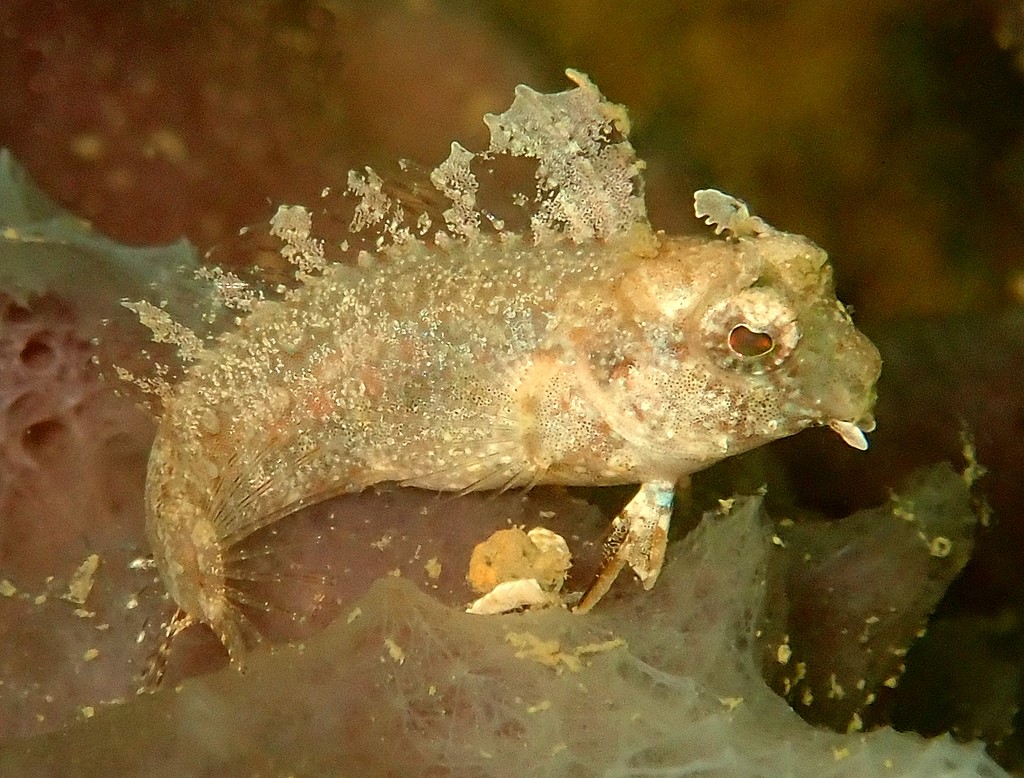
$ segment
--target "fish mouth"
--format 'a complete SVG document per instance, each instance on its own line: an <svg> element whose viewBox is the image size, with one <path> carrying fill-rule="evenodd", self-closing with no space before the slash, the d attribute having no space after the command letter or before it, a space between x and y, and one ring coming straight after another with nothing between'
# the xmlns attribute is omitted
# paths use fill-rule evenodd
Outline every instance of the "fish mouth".
<svg viewBox="0 0 1024 778"><path fill-rule="evenodd" d="M834 431L849 445L854 448L862 451L868 449L868 441L864 433L873 431L876 426L874 417L870 415L855 422L835 419L829 421L828 426Z"/></svg>

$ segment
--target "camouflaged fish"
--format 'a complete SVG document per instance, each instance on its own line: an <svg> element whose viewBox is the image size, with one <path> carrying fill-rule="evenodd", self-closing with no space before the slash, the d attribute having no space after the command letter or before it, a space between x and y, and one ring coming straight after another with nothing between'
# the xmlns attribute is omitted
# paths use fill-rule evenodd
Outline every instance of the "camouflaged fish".
<svg viewBox="0 0 1024 778"><path fill-rule="evenodd" d="M312 237L309 211L282 206L271 224L302 282L275 300L249 298L234 330L206 342L174 329L151 306L135 305L161 337L177 341L190 361L181 380L163 389L163 409L149 465L146 495L148 533L159 571L186 618L210 625L237 661L257 639L232 576L232 548L249 535L306 505L383 482L454 492L516 488L544 484L587 485L640 484L639 492L611 524L604 567L577 609L591 609L625 565L650 589L662 568L676 482L720 460L812 426L828 425L853 447L865 449L880 368L879 354L836 298L826 253L806 238L777 230L751 214L742 202L712 189L695 193L695 211L716 234L671 237L653 230L645 215L640 162L628 142L628 116L580 73L567 71L576 88L547 96L521 85L508 112L484 117L492 135L489 150L474 155L457 144L429 179L444 207L442 220L414 212L391 196L376 173L352 174L349 184L357 202L351 230L378 236L352 263L326 261L323 243ZM528 215L528 227L514 231L477 204L479 167L507 157L523 157L536 165L536 191L515 198Z"/></svg>

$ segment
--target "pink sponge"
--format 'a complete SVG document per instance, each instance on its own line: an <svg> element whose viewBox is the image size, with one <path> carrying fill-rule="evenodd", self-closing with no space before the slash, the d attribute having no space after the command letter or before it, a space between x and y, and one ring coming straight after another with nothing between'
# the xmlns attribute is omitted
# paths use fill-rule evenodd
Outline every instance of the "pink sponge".
<svg viewBox="0 0 1024 778"><path fill-rule="evenodd" d="M119 462L143 429L139 417L124 416L124 403L109 395L90 360L93 350L77 333L74 309L52 295L32 298L25 306L0 293L0 441L0 514L5 518L0 528L0 556L9 577L18 577L25 583L61 562L53 556L71 554L67 562L76 564L87 549L68 549L65 544L54 545L56 528L60 537L103 534L135 522L138 506L139 463Z"/></svg>

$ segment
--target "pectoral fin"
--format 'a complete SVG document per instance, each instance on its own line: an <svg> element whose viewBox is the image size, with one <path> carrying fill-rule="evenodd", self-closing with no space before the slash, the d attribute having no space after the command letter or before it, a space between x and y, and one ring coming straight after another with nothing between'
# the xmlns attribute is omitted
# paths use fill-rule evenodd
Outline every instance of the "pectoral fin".
<svg viewBox="0 0 1024 778"><path fill-rule="evenodd" d="M574 611L578 613L588 612L607 592L622 569L628 565L638 577L645 590L651 589L656 582L664 561L668 530L671 518L675 486L672 481L653 481L642 484L636 495L612 521L609 535L605 542L605 555L602 567Z"/></svg>

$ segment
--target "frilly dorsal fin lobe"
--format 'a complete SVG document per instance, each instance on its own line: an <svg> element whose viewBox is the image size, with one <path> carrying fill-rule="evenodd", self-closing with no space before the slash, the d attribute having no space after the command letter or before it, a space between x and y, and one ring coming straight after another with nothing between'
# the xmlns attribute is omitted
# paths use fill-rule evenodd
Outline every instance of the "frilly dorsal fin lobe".
<svg viewBox="0 0 1024 778"><path fill-rule="evenodd" d="M758 217L752 215L747 204L738 199L714 189L704 189L694 192L694 206L696 218L703 219L707 225L713 227L716 234L720 235L727 230L735 237L753 237L775 232L774 228Z"/></svg>
<svg viewBox="0 0 1024 778"><path fill-rule="evenodd" d="M520 84L510 109L501 114L489 114L483 118L491 133L490 153L532 158L537 161L538 205L531 222L535 239L539 244L563 235L577 243L627 232L633 225L647 223L641 174L644 167L628 140L629 120L624 107L607 101L586 75L570 69L566 75L577 84L576 88L556 94L543 94Z"/></svg>
<svg viewBox="0 0 1024 778"><path fill-rule="evenodd" d="M503 113L484 116L492 136L488 150L474 153L453 142L449 156L434 169L409 176L414 186L402 181L396 183L368 168L350 173L347 190L356 200L349 229L352 236L363 233L374 238L374 246L361 246L373 250L417 239L444 247L453 241L470 242L490 234L530 230L537 245L567 238L577 243L628 233L638 225L649 232L641 176L644 165L628 141L629 119L624 107L607 101L584 74L571 70L566 73L577 86L561 93L543 94L521 84L510 107ZM529 162L530 175L521 189L516 163Z"/></svg>
<svg viewBox="0 0 1024 778"><path fill-rule="evenodd" d="M480 221L480 214L477 208L476 195L479 188L479 182L471 169L471 165L476 156L458 143L452 142L450 156L430 173L430 179L436 189L451 201L451 206L442 213L449 231L455 236L470 240L479 235Z"/></svg>

